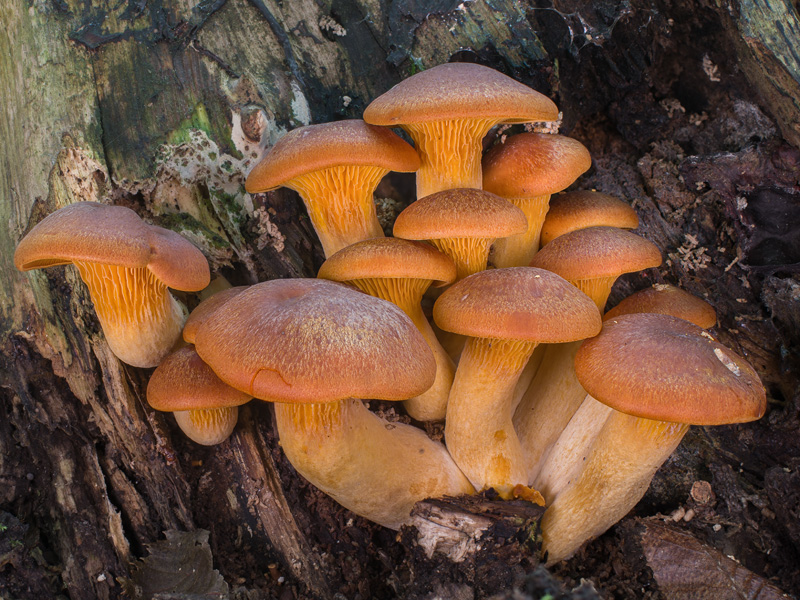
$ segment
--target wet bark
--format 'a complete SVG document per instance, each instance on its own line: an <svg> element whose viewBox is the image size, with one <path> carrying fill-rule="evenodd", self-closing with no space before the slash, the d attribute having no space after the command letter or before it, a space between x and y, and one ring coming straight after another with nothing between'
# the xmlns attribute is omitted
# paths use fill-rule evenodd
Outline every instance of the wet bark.
<svg viewBox="0 0 800 600"><path fill-rule="evenodd" d="M519 549L516 563L506 550L460 563L426 553L411 530L399 536L352 516L300 479L282 457L265 403L247 407L231 441L209 450L183 440L170 418L151 410L143 397L150 371L126 367L110 354L83 284L71 266L21 274L13 268L13 248L28 228L60 206L83 199L128 205L149 221L179 231L203 250L216 276L238 285L279 277L313 276L323 257L298 198L286 191L251 197L243 191L243 177L266 148L288 130L307 123L359 117L369 101L415 70L450 60L473 60L498 68L555 99L565 115L561 132L579 139L591 150L595 166L575 187L594 188L628 200L641 215L640 233L658 244L666 260L662 267L621 279L610 302L652 282L673 282L713 303L719 315L717 336L752 362L769 388L770 411L758 424L694 431L662 470L636 512L644 516L685 506L694 482L709 481L718 496L713 508L681 526L784 590L799 589L800 534L796 528L799 466L800 232L800 74L797 3L747 0L713 3L674 1L521 3L502 0L416 2L367 0L280 3L263 0L127 3L9 0L0 10L0 159L0 591L11 597L117 598L134 565L169 530L207 530L215 566L234 597L428 597L483 597L506 591L535 564L536 545L518 534L536 532L528 517L493 528L490 546ZM586 576L614 597L635 597L642 585L656 598L662 593L642 557L630 558L606 535L557 572L568 584ZM410 179L396 176L379 189L385 222L409 200ZM190 308L199 298L182 295Z"/></svg>

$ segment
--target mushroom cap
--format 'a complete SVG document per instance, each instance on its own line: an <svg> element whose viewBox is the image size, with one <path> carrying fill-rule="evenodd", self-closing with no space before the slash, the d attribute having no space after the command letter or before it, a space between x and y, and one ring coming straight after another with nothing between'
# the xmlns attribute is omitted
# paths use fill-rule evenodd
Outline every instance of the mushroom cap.
<svg viewBox="0 0 800 600"><path fill-rule="evenodd" d="M541 239L542 247L555 238L572 231L597 226L608 226L626 229L634 229L638 227L639 223L638 215L632 207L616 197L598 192L584 190L564 193L551 198L548 212L542 228Z"/></svg>
<svg viewBox="0 0 800 600"><path fill-rule="evenodd" d="M196 306L187 319L184 325L182 334L184 339L187 343L194 344L197 330L204 321L215 311L226 302L240 293L245 290L249 286L237 286L222 290L211 296Z"/></svg>
<svg viewBox="0 0 800 600"><path fill-rule="evenodd" d="M199 356L193 346L186 346L166 357L152 374L147 387L147 401L155 410L172 412L198 409L208 409L238 406L247 403L253 397L224 383Z"/></svg>
<svg viewBox="0 0 800 600"><path fill-rule="evenodd" d="M565 136L539 133L523 133L508 137L504 143L497 144L485 154L482 162L483 168L483 189L505 198L531 198L555 193L568 187L591 166L591 156L585 146L577 140Z"/></svg>
<svg viewBox="0 0 800 600"><path fill-rule="evenodd" d="M177 233L146 223L132 209L92 202L78 202L64 207L52 213L32 228L17 246L14 258L16 267L22 271L78 262L100 263L131 268L147 268L168 287L186 291L198 291L209 285L210 273L207 260L197 248Z"/></svg>
<svg viewBox="0 0 800 600"><path fill-rule="evenodd" d="M667 315L641 313L625 315L606 321L600 334L582 344L576 355L575 370L580 383L592 397L621 412L648 419L702 425L715 425L751 421L762 417L766 408L765 390L755 370L742 358L718 342L701 328L687 321Z"/></svg>
<svg viewBox="0 0 800 600"><path fill-rule="evenodd" d="M422 336L407 316L393 304L362 293L342 284L318 279L287 279L267 281L250 287L218 308L199 328L196 335L196 349L203 360L209 364L223 381L260 399L279 402L321 402L355 398L402 400L418 395L433 385L436 369L434 357Z"/></svg>
<svg viewBox="0 0 800 600"><path fill-rule="evenodd" d="M616 306L605 314L604 321L626 314L641 313L652 313L665 314L686 320L704 329L712 328L716 323L716 314L714 308L707 302L675 286L667 284L655 284L650 287L636 292L624 299Z"/></svg>
<svg viewBox="0 0 800 600"><path fill-rule="evenodd" d="M472 63L446 63L420 72L402 81L370 103L364 111L364 120L369 123L391 127L407 124L453 119L474 118L495 118L497 122L520 123L557 120L559 110L550 99L536 91L493 69Z"/></svg>
<svg viewBox="0 0 800 600"><path fill-rule="evenodd" d="M346 120L306 126L290 131L279 140L252 170L248 175L245 186L249 193L265 192L279 187L294 178L318 170L347 165L384 168L391 171L412 172L419 168L420 160L414 148L389 129L369 125L361 120Z"/></svg>
<svg viewBox="0 0 800 600"><path fill-rule="evenodd" d="M355 279L380 278L395 278L432 280L436 284L447 284L456 279L456 268L452 259L427 243L397 238L374 238L353 244L337 252L324 262L318 273L319 278L343 282Z"/></svg>
<svg viewBox="0 0 800 600"><path fill-rule="evenodd" d="M448 238L498 238L523 233L527 227L527 220L522 210L497 195L481 190L469 188L462 188L438 192L420 199L410 205L399 214L394 224L393 233L396 237L414 240L428 240Z"/></svg>
<svg viewBox="0 0 800 600"><path fill-rule="evenodd" d="M531 267L515 267L484 271L470 276L454 284L441 295L434 305L433 314L436 324L443 330L474 337L520 340L544 343L560 343L584 339L597 334L602 326L599 310L591 299L565 280L551 272Z"/></svg>
<svg viewBox="0 0 800 600"><path fill-rule="evenodd" d="M573 231L558 237L542 248L531 261L531 266L547 269L570 281L614 276L659 266L663 260L657 246L648 240L628 231L613 227L592 227Z"/></svg>

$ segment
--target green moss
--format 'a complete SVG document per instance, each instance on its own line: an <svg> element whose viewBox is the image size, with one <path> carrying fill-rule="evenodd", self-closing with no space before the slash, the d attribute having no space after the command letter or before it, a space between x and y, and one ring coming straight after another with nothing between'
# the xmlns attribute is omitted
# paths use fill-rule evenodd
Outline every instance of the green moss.
<svg viewBox="0 0 800 600"><path fill-rule="evenodd" d="M210 137L212 137L212 126L206 109L202 103L198 103L189 117L185 119L179 124L178 128L174 129L167 137L167 143L174 145L178 145L184 143L190 142L190 130L197 129L204 131Z"/></svg>
<svg viewBox="0 0 800 600"><path fill-rule="evenodd" d="M203 238L211 247L218 248L228 248L229 244L227 240L207 227L192 216L186 213L171 213L162 215L159 219L159 225L177 232L184 231L188 231Z"/></svg>

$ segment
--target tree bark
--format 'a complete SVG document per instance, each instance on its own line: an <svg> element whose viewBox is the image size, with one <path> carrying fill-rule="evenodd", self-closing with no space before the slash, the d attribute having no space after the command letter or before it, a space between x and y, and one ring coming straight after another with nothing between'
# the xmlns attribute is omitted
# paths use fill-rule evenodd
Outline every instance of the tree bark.
<svg viewBox="0 0 800 600"><path fill-rule="evenodd" d="M577 185L627 199L641 215L640 233L655 242L666 257L663 267L621 279L610 302L652 282L673 282L713 303L719 315L718 337L753 362L769 389L771 410L762 422L690 434L637 510L646 515L683 504L695 479L709 480L720 498L715 516L726 525L717 537L698 526L692 532L708 543L733 548L743 565L786 589L798 589L799 532L782 515L796 515L799 420L800 266L800 73L797 5L785 0L587 2L523 3L505 0L415 2L368 0L301 2L233 0L124 3L6 0L0 12L0 316L0 495L0 542L18 540L25 552L0 553L0 593L16 597L117 598L138 559L169 530L207 529L216 567L238 597L425 597L437 590L451 598L470 590L479 597L510 589L514 578L534 566L533 549L501 527L491 530L520 549L520 559L499 551L495 570L486 556L459 564L428 558L407 530L400 538L349 514L298 477L279 452L268 404L249 405L230 441L210 450L183 440L170 418L150 409L144 397L149 371L125 366L109 352L84 286L71 266L19 274L13 266L14 248L25 232L47 214L74 201L93 200L129 206L150 222L179 231L205 252L215 276L237 285L285 277L314 276L323 256L300 201L286 190L252 197L243 191L244 176L268 147L292 127L344 118L359 118L369 101L414 71L454 59L478 61L501 70L555 99L565 115L561 132L579 138L593 153L594 167ZM636 581L610 580L598 563L605 549L601 540L586 550L586 568L570 562L559 574L567 581L588 576L624 598ZM397 175L380 186L385 223L407 202L411 179ZM448 580L433 584L433 570L442 569ZM180 297L191 309L200 299L185 293Z"/></svg>

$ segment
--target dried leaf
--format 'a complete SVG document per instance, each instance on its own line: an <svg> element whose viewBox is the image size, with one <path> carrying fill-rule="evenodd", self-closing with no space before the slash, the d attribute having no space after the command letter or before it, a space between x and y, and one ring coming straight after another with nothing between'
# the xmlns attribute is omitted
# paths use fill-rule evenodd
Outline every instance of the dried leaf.
<svg viewBox="0 0 800 600"><path fill-rule="evenodd" d="M228 586L218 571L213 569L213 558L208 542L209 532L205 530L197 530L189 532L165 531L166 539L148 546L149 556L138 561L131 568L132 578L124 583L127 593L137 600L177 598L196 600L227 600L229 596Z"/></svg>
<svg viewBox="0 0 800 600"><path fill-rule="evenodd" d="M669 600L769 600L789 598L765 579L748 570L731 558L704 544L690 534L657 521L645 521L641 541L645 556L663 595Z"/></svg>

